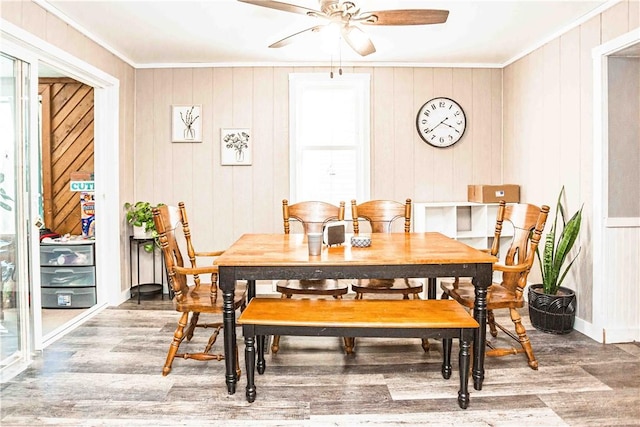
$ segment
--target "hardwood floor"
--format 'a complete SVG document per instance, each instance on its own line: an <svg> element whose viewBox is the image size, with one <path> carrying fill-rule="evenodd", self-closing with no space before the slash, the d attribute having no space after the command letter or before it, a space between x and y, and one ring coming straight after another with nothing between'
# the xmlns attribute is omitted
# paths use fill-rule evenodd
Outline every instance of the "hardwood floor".
<svg viewBox="0 0 640 427"><path fill-rule="evenodd" d="M236 395L228 395L224 381L224 363L176 359L171 374L162 378L161 371L178 316L169 301L156 300L128 301L119 307L106 310L46 349L30 368L9 382L0 385L1 426L65 425L70 426L173 426L182 425L205 426L410 426L415 425L454 426L555 426L566 425L579 426L640 425L640 344L601 345L575 331L565 336L546 335L531 328L527 316L523 318L540 364L538 372L528 368L524 355L486 359L486 383L481 391L471 390L471 400L468 410L459 409L457 402L458 379L455 370L450 380L444 380L440 375L441 343L432 341L429 354L423 352L418 339L398 340L359 338L355 356L343 356L340 338L282 337L280 352L275 356L268 354L266 374L256 376L258 396L253 404L245 402L245 379L241 377ZM190 346L202 346L208 337L208 331L198 330ZM221 337L214 347L222 351ZM238 329L243 367L241 333Z"/></svg>

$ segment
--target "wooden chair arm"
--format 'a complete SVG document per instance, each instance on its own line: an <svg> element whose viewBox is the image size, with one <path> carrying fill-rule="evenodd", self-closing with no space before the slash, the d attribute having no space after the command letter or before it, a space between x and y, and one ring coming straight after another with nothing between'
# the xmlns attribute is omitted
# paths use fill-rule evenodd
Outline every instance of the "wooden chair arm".
<svg viewBox="0 0 640 427"><path fill-rule="evenodd" d="M195 256L200 257L214 257L222 255L225 252L223 251L215 251L213 252L197 252L196 251Z"/></svg>
<svg viewBox="0 0 640 427"><path fill-rule="evenodd" d="M509 266L497 263L493 265L493 270L496 271L512 273L518 273L526 271L529 267L525 264L518 265L514 266Z"/></svg>
<svg viewBox="0 0 640 427"><path fill-rule="evenodd" d="M201 274L211 274L218 273L218 265L210 265L212 266L198 267L193 268L181 267L175 266L174 268L176 273L188 275Z"/></svg>

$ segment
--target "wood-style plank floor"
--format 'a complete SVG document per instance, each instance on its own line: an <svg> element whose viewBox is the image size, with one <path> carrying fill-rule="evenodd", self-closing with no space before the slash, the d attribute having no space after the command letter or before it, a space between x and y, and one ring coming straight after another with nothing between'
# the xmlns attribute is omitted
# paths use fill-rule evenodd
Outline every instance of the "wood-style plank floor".
<svg viewBox="0 0 640 427"><path fill-rule="evenodd" d="M282 337L280 353L267 355L267 371L256 378L258 397L252 405L245 401L245 378L241 378L236 395L227 395L224 379L224 363L176 359L171 373L163 378L161 371L178 316L166 299L145 300L139 306L134 300L106 310L46 349L30 368L9 382L0 385L1 426L63 425L68 426L354 426L362 425L375 426L581 426L640 425L640 347L638 343L602 345L575 331L565 336L546 335L531 328L527 317L523 317L540 364L538 372L528 368L524 355L487 359L485 384L482 391L471 390L471 401L468 410L459 409L457 402L458 378L456 370L449 381L440 375L441 343L432 341L429 354L422 352L419 339L397 340L363 338L357 339L357 353L353 356L343 356L340 338ZM199 329L188 347L204 345L209 331ZM238 329L243 370L241 331ZM222 338L214 347L222 352Z"/></svg>

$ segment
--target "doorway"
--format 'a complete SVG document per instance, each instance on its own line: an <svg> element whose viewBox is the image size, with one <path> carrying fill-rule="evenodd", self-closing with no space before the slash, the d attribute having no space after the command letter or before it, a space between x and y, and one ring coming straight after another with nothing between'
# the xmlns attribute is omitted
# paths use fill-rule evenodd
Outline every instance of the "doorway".
<svg viewBox="0 0 640 427"><path fill-rule="evenodd" d="M94 88L66 76L52 67L41 63L38 69L38 91L40 103L40 190L41 214L43 224L40 231L41 239L42 335L45 342L87 311L95 302L95 257L92 243L94 227L82 228L82 221L95 220L95 216L82 219L85 210L95 214L93 207L94 192L80 192L70 187L71 182L88 179L93 186L94 164ZM73 254L89 255L91 260L78 265L78 259ZM71 239L83 244L80 246L63 242ZM66 264L59 265L58 259L66 260ZM83 196L89 197L89 202L84 202ZM62 258L48 255L63 254Z"/></svg>
<svg viewBox="0 0 640 427"><path fill-rule="evenodd" d="M20 167L29 175L17 192L24 199L24 203L18 203L22 218L16 225L18 248L16 267L16 290L17 306L23 309L19 331L22 348L15 369L8 369L4 362L0 367L1 381L6 380L26 367L34 356L34 351L41 350L109 305L117 305L123 298L121 287L121 245L120 224L122 216L119 195L119 80L17 27L7 23L0 30L2 53L19 57L29 69L29 78L25 80L26 96L20 98L19 112L25 117L19 128L29 130L29 136L19 141L16 150L24 155ZM28 194L38 195L38 168L28 168L28 164L39 165L38 110L37 76L40 68L44 63L69 77L92 87L94 91L94 119L95 123L94 142L94 179L101 184L95 188L95 210L100 213L100 221L95 224L96 235L101 236L95 243L95 250L99 257L95 270L96 282L103 285L96 287L96 303L45 337L42 330L42 308L39 253L40 200Z"/></svg>
<svg viewBox="0 0 640 427"><path fill-rule="evenodd" d="M593 245L594 250L593 317L592 338L605 343L640 341L640 263L640 171L637 166L640 162L640 75L640 28L617 38L595 49L593 53L594 61L594 202Z"/></svg>

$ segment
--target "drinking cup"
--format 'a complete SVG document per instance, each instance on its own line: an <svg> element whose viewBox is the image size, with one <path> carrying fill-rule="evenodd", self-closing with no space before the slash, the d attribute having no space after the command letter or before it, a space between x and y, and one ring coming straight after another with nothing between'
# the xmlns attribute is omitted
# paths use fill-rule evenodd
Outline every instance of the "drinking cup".
<svg viewBox="0 0 640 427"><path fill-rule="evenodd" d="M322 243L323 239L323 233L308 233L307 236L309 255L312 256L317 256L321 254Z"/></svg>

